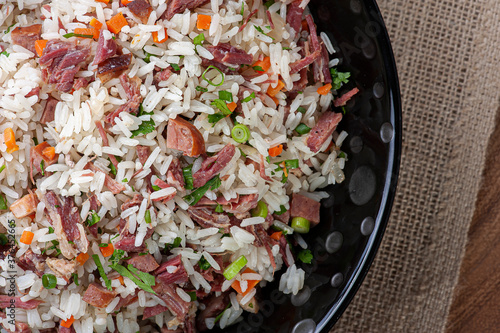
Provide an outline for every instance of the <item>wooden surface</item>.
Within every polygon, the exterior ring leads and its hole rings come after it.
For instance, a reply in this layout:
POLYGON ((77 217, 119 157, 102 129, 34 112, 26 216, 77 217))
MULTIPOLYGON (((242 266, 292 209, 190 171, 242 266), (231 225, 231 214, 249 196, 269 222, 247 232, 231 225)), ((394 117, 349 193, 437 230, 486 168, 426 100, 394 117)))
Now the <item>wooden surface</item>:
POLYGON ((492 135, 488 145, 485 170, 480 174, 483 178, 469 232, 469 239, 466 249, 466 253, 461 267, 459 280, 450 312, 446 333, 491 332, 500 332, 500 122, 497 116, 495 131, 492 135))

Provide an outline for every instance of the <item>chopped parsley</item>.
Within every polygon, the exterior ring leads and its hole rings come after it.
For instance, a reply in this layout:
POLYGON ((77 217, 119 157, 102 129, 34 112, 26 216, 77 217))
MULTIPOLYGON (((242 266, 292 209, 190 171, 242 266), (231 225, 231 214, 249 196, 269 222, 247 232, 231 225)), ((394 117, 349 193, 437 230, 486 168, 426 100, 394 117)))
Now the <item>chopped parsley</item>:
POLYGON ((10 54, 6 51, 4 51, 0 53, 2 55, 6 55, 4 56, 9 57, 10 54))
POLYGON ((180 246, 181 242, 182 242, 182 238, 178 237, 177 236, 171 244, 165 244, 165 250, 168 251, 169 251, 180 246))
POLYGON ((226 103, 221 99, 216 99, 210 104, 216 107, 225 115, 231 115, 232 112, 231 111, 228 107, 226 103))
POLYGON ((298 259, 302 261, 302 262, 307 264, 311 264, 311 262, 313 258, 313 256, 310 250, 306 249, 301 251, 300 251, 298 255, 298 259))
POLYGON ((255 92, 252 92, 250 95, 242 100, 244 102, 248 102, 255 98, 256 97, 255 92))
MULTIPOLYGON (((150 133, 154 131, 155 127, 155 123, 153 119, 151 117, 150 120, 146 121, 142 121, 142 122, 137 130, 133 130, 131 138, 133 138, 141 134, 145 135, 150 133)), ((138 117, 142 116, 143 115, 153 115, 153 112, 149 112, 149 113, 144 111, 142 104, 140 106, 138 117)))
POLYGON ((174 70, 175 71, 180 71, 180 66, 178 64, 172 63, 170 65, 174 70))
POLYGON ((340 89, 343 84, 347 84, 349 82, 350 72, 338 72, 336 68, 331 68, 330 70, 332 78, 332 90, 336 90, 340 89))
POLYGON ((282 50, 290 50, 293 48, 287 47, 282 47, 282 50))
POLYGON ((87 226, 89 227, 93 225, 94 225, 100 221, 100 218, 96 211, 92 210, 91 212, 90 210, 90 214, 87 218, 86 223, 87 221, 87 226))
POLYGON ((207 92, 208 90, 207 88, 200 86, 198 86, 194 89, 197 91, 203 92, 207 92))
POLYGON ((270 0, 266 2, 263 4, 267 7, 266 8, 270 9, 268 8, 273 5, 275 2, 274 0, 270 0))
POLYGON ((274 38, 270 36, 267 35, 262 28, 262 27, 254 25, 254 28, 260 33, 271 38, 273 41, 274 39, 274 38))
POLYGON ((125 183, 129 181, 127 180, 129 179, 125 178, 121 181, 124 182, 125 182, 125 183))
POLYGON ((200 268, 200 269, 205 270, 209 269, 211 266, 209 262, 202 256, 199 261, 198 264, 200 268))
POLYGON ((161 189, 160 187, 156 185, 152 185, 152 189, 155 191, 157 191, 161 189))
POLYGON ((193 302, 197 300, 197 298, 196 291, 190 291, 192 292, 187 292, 187 294, 191 297, 191 301, 193 302))
POLYGON ((297 109, 297 111, 304 114, 307 110, 307 109, 301 106, 300 105, 297 109))
POLYGON ((191 206, 195 205, 205 194, 209 189, 214 190, 218 188, 221 184, 221 181, 218 175, 216 175, 211 179, 204 185, 196 189, 189 194, 183 197, 184 200, 191 206))
POLYGON ((255 71, 264 72, 265 72, 263 68, 260 66, 254 66, 252 67, 255 71))
POLYGON ((6 235, 4 234, 0 234, 0 245, 3 246, 8 244, 8 239, 6 235))
POLYGON ((73 279, 73 283, 74 282, 76 286, 79 286, 78 274, 77 273, 73 273, 72 275, 73 279))
POLYGON ((227 116, 220 112, 217 113, 213 114, 209 114, 208 117, 208 121, 214 125, 219 121, 227 116))
POLYGON ((106 286, 108 290, 112 290, 111 283, 105 272, 99 257, 97 254, 93 254, 92 257, 96 265, 100 275, 104 281, 106 286))
POLYGON ((35 137, 32 138, 32 139, 35 145, 38 145, 38 139, 35 137))
POLYGON ((16 24, 14 23, 10 25, 4 33, 4 34, 8 34, 13 26, 16 24))
POLYGON ((5 198, 4 199, 3 195, 0 195, 0 210, 7 210, 8 208, 5 198))
POLYGON ((346 154, 345 153, 341 151, 338 156, 340 158, 346 158, 346 154))
POLYGON ((218 203, 215 209, 215 212, 217 213, 221 213, 225 210, 223 210, 223 206, 219 204, 218 203))
POLYGON ((109 166, 110 168, 110 172, 114 175, 116 176, 117 174, 117 170, 113 163, 111 161, 109 157, 108 159, 110 162, 109 166))
POLYGON ((205 41, 205 38, 203 33, 201 33, 193 39, 193 44, 196 45, 202 45, 203 41, 205 41))
POLYGON ((222 90, 224 91, 219 91, 219 99, 225 101, 229 102, 233 102, 233 97, 231 92, 226 91, 222 90))

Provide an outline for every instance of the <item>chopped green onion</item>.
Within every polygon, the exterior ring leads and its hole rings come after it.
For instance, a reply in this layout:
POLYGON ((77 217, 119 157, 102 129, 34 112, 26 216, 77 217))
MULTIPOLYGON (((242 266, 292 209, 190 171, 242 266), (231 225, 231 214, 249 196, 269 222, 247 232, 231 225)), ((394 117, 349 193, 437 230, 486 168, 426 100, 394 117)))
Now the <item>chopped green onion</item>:
POLYGON ((264 72, 265 72, 263 68, 260 66, 254 66, 252 67, 255 71, 264 72))
POLYGON ((266 218, 268 214, 268 210, 267 206, 263 201, 259 201, 257 204, 257 207, 256 207, 250 211, 251 215, 254 217, 261 217, 266 218))
POLYGON ((241 10, 240 13, 242 17, 244 14, 244 3, 242 0, 241 10))
POLYGON ((332 88, 333 90, 337 90, 341 88, 343 84, 347 84, 349 82, 350 72, 338 72, 336 68, 331 68, 330 71, 332 78, 332 88))
POLYGON ((258 26, 254 25, 254 28, 259 32, 264 35, 270 37, 273 41, 274 39, 274 38, 270 36, 267 35, 260 26, 258 26))
POLYGON ((214 323, 217 323, 222 317, 224 313, 231 305, 230 301, 226 306, 224 310, 218 315, 215 318, 214 323))
POLYGON ((108 247, 109 244, 107 243, 101 243, 97 246, 102 247, 108 247))
POLYGON ((298 233, 308 233, 310 228, 310 224, 309 220, 306 219, 301 217, 294 217, 292 220, 291 227, 298 233))
POLYGON ((282 47, 282 50, 290 50, 293 48, 287 47, 282 47))
POLYGON ((135 269, 132 265, 128 265, 128 269, 121 265, 116 264, 111 267, 121 275, 128 278, 134 282, 138 287, 146 291, 151 293, 156 294, 151 287, 155 285, 155 281, 153 276, 147 273, 142 272, 135 269), (131 271, 135 272, 138 277, 134 276, 131 271))
POLYGON ((220 99, 216 99, 210 104, 218 108, 223 114, 227 116, 232 114, 231 110, 230 110, 225 102, 226 101, 224 101, 220 99))
POLYGON ((304 114, 304 113, 308 110, 303 107, 301 106, 297 108, 297 111, 304 114))
POLYGON ((244 143, 250 139, 251 135, 250 131, 247 126, 246 126, 242 124, 236 124, 231 131, 231 135, 234 140, 239 143, 244 143))
POLYGON ((221 184, 221 181, 218 175, 216 175, 211 179, 204 185, 196 189, 189 194, 183 197, 184 200, 191 206, 195 205, 205 194, 209 189, 214 190, 218 188, 221 184))
POLYGON ((187 292, 187 294, 191 297, 191 301, 193 302, 197 300, 197 298, 196 291, 190 291, 192 292, 187 292))
POLYGON ((240 147, 239 149, 241 156, 241 157, 246 158, 247 156, 240 147))
POLYGON ((223 273, 223 276, 228 280, 232 280, 243 268, 247 263, 248 261, 245 256, 242 255, 235 261, 228 266, 226 268, 223 273))
POLYGON ((182 238, 178 237, 176 237, 173 242, 174 243, 169 244, 165 244, 165 249, 166 251, 170 251, 171 249, 179 247, 182 241, 182 238))
POLYGON ((202 44, 205 39, 204 35, 205 34, 201 33, 193 39, 193 44, 196 45, 202 45, 202 44))
POLYGON ((0 193, 0 210, 7 210, 8 208, 5 198, 0 193))
POLYGON ((190 165, 182 169, 183 174, 184 178, 185 185, 185 189, 193 189, 193 182, 192 169, 192 165, 190 165))
POLYGON ((117 234, 111 238, 110 237, 110 241, 111 241, 115 239, 121 235, 119 234, 117 234))
POLYGON ((227 116, 220 112, 217 113, 213 114, 209 114, 207 118, 209 122, 213 124, 213 126, 219 121, 227 116))
POLYGON ((124 182, 125 182, 125 183, 129 181, 127 180, 129 179, 125 178, 121 181, 124 182))
POLYGON ((279 162, 275 163, 275 165, 282 167, 282 163, 284 163, 284 167, 289 170, 298 168, 299 167, 299 163, 298 159, 289 159, 291 160, 286 160, 279 162))
POLYGON ((92 210, 90 216, 89 215, 86 221, 87 221, 87 224, 90 228, 90 226, 94 225, 100 221, 100 218, 96 211, 92 210))
POLYGON ((209 269, 211 266, 209 262, 202 256, 199 261, 198 264, 200 268, 200 269, 205 270, 209 269))
POLYGON ((233 102, 233 98, 231 92, 225 91, 219 91, 219 99, 230 102, 233 102))
POLYGON ((110 162, 109 166, 110 168, 110 172, 114 175, 116 176, 117 172, 117 169, 116 168, 109 158, 108 159, 110 162))
POLYGON ((263 4, 267 7, 265 8, 268 8, 275 3, 274 0, 270 0, 266 2, 263 4))
POLYGON ((100 275, 104 281, 106 286, 108 290, 112 290, 111 283, 111 282, 105 273, 102 264, 98 255, 97 254, 93 254, 92 257, 96 265, 100 275))
POLYGON ((215 209, 215 210, 216 213, 220 213, 224 212, 223 207, 222 205, 218 204, 217 205, 215 209))
POLYGON ((10 54, 6 51, 2 51, 4 52, 0 52, 1 55, 6 55, 4 56, 9 57, 10 54))
POLYGON ((280 205, 280 211, 276 211, 272 214, 278 215, 281 215, 285 213, 287 210, 284 205, 280 205))
POLYGON ((156 185, 152 185, 152 189, 155 191, 159 191, 161 188, 160 187, 156 185))
POLYGON ((341 109, 344 115, 348 112, 347 111, 344 105, 343 107, 342 105, 341 109))
POLYGON ((313 256, 310 250, 306 249, 301 251, 300 251, 298 255, 298 259, 302 261, 302 262, 307 264, 311 264, 311 262, 313 258, 313 256))
POLYGON ((4 34, 8 34, 13 26, 16 24, 14 23, 10 25, 4 33, 4 34))
POLYGON ((208 90, 207 88, 200 86, 198 86, 194 89, 197 91, 203 92, 207 92, 208 90))
POLYGON ((151 215, 150 210, 146 210, 145 214, 144 219, 147 224, 151 224, 152 220, 151 222, 151 215))
POLYGON ((210 85, 215 86, 219 86, 223 84, 224 82, 224 74, 221 70, 216 67, 212 65, 211 65, 207 67, 207 69, 203 72, 202 77, 202 79, 207 81, 210 85), (210 80, 206 78, 206 74, 212 69, 218 71, 221 76, 221 82, 217 84, 210 80))
MULTIPOLYGON (((154 121, 151 117, 150 120, 146 121, 141 121, 143 122, 139 125, 138 129, 132 131, 132 135, 131 138, 133 138, 141 134, 145 135, 151 133, 155 128, 155 123, 154 121)), ((145 112, 142 104, 141 102, 139 109, 138 117, 142 116, 143 115, 153 115, 153 112, 145 112)), ((118 161, 120 161, 119 157, 117 157, 118 161)))
POLYGON ((136 275, 145 283, 151 286, 154 286, 155 284, 155 277, 152 275, 145 272, 143 272, 139 270, 130 264, 127 267, 130 272, 136 275))
POLYGON ((345 152, 341 151, 338 155, 339 158, 346 158, 346 156, 345 152))
POLYGON ((298 134, 302 135, 306 134, 310 132, 311 128, 306 125, 302 123, 300 123, 295 129, 295 130, 298 134))
POLYGON ((48 289, 52 289, 56 287, 57 285, 57 277, 52 274, 44 274, 42 277, 42 283, 44 288, 48 289))
POLYGON ((66 38, 76 37, 85 38, 93 38, 93 35, 78 34, 72 33, 66 33, 68 34, 64 34, 63 37, 66 38))
POLYGON ((243 102, 248 102, 253 99, 255 98, 255 94, 253 91, 249 96, 243 99, 243 102))
POLYGON ((35 137, 32 138, 32 139, 35 145, 38 145, 38 139, 35 137))
POLYGON ((42 159, 40 163, 41 174, 43 177, 45 173, 44 166, 45 163, 43 159, 42 159))
POLYGON ((180 66, 178 64, 172 63, 170 65, 174 70, 175 71, 180 71, 180 66))
POLYGON ((73 273, 72 275, 73 279, 73 283, 74 282, 76 286, 79 286, 78 274, 77 273, 73 273))

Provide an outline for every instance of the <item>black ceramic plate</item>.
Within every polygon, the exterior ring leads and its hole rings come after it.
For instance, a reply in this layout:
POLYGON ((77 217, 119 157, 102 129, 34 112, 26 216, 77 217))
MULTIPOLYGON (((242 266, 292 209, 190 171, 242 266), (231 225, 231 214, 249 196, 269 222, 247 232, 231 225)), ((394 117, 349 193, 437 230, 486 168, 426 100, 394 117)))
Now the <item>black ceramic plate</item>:
POLYGON ((383 235, 389 216, 395 191, 399 165, 401 138, 401 113, 399 89, 395 64, 389 39, 377 5, 374 0, 312 0, 309 6, 319 30, 326 33, 338 51, 334 56, 340 59, 339 71, 351 71, 351 81, 346 88, 359 87, 360 93, 346 106, 347 112, 338 129, 345 130, 349 135, 342 148, 349 155, 345 170, 346 180, 342 183, 328 188, 331 197, 323 201, 321 223, 305 237, 314 256, 314 263, 300 265, 306 272, 305 288, 297 295, 293 296, 285 295, 278 291, 278 282, 281 274, 276 274, 276 281, 263 288, 258 296, 260 307, 259 313, 245 316, 241 322, 227 328, 224 332, 248 333, 253 332, 307 333, 314 332, 327 332, 339 318, 357 291, 373 260, 383 235))

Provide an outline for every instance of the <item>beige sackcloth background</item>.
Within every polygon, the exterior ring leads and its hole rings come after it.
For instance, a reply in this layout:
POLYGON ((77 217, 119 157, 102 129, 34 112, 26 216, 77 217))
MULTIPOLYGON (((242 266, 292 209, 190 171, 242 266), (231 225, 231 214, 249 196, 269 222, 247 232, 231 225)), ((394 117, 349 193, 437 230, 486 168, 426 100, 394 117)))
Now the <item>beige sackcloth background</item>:
POLYGON ((391 39, 399 73, 403 110, 403 140, 400 177, 392 214, 379 251, 369 272, 353 301, 332 331, 336 333, 350 332, 420 332, 431 333, 444 331, 467 239, 467 234, 480 184, 488 139, 493 128, 500 95, 500 0, 378 0, 379 5, 391 39))

